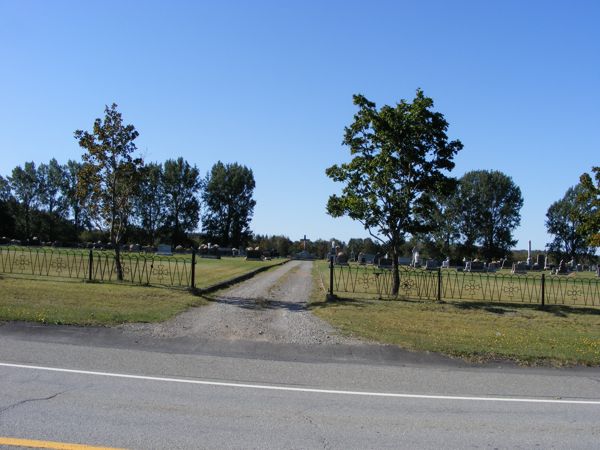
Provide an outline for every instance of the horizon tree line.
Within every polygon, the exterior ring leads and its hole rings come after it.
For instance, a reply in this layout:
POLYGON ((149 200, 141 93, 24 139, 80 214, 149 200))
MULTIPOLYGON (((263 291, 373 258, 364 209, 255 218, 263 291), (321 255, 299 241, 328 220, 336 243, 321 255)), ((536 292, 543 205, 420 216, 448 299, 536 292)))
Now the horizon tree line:
POLYGON ((237 163, 223 163, 219 160, 203 178, 199 169, 181 157, 147 164, 138 156, 135 141, 139 134, 133 125, 125 125, 116 104, 106 107, 104 117, 95 120, 91 131, 76 130, 74 136, 84 152, 80 161, 70 160, 61 165, 54 157, 47 163, 26 162, 14 168, 9 176, 0 178, 0 236, 28 240, 37 237, 39 241, 80 242, 107 238, 116 249, 125 241, 153 245, 165 241, 173 245, 192 245, 188 235, 201 227, 203 238, 220 245, 238 247, 247 243, 252 233, 249 227, 256 201, 252 198, 255 184, 252 169, 237 163))

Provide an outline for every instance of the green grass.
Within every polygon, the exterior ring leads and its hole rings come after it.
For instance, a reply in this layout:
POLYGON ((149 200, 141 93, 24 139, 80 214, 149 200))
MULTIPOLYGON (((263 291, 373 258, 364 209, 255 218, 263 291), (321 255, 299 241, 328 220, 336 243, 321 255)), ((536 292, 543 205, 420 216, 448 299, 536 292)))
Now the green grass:
POLYGON ((0 321, 27 321, 54 324, 85 325, 113 325, 128 322, 156 322, 166 320, 192 306, 197 306, 207 303, 202 298, 194 296, 187 291, 153 287, 144 287, 121 284, 86 283, 75 280, 56 281, 47 278, 31 279, 15 277, 0 276, 0 321))
MULTIPOLYGON (((442 300, 516 303, 541 304, 542 292, 542 273, 532 272, 526 275, 514 275, 504 271, 496 273, 465 273, 450 269, 441 271, 442 300)), ((392 294, 392 271, 369 266, 363 267, 353 265, 349 267, 335 267, 334 289, 337 294, 354 298, 376 299, 397 297, 392 294)), ((564 276, 550 275, 546 274, 544 286, 545 300, 546 304, 591 307, 600 307, 600 279, 592 272, 580 272, 564 276)), ((400 285, 397 298, 404 299, 437 300, 438 272, 402 267, 400 271, 400 285)), ((319 261, 314 263, 320 271, 325 289, 329 289, 329 270, 325 261, 319 261)))
POLYGON ((436 352, 473 361, 483 361, 499 359, 516 361, 521 364, 532 365, 538 364, 559 366, 570 365, 600 366, 600 310, 589 308, 572 308, 565 306, 551 306, 544 310, 534 305, 527 305, 457 301, 438 303, 431 301, 399 300, 382 300, 346 298, 336 302, 323 302, 324 290, 320 287, 319 268, 315 265, 314 272, 315 286, 311 308, 313 312, 339 329, 344 333, 383 343, 398 345, 409 350, 436 352))
MULTIPOLYGON (((59 249, 0 247, 0 273, 33 277, 69 278, 82 280, 89 278, 89 252, 78 249, 59 249)), ((178 287, 186 287, 191 285, 191 255, 158 256, 151 254, 130 253, 122 252, 122 264, 125 281, 140 285, 162 285, 178 287)), ((198 256, 196 260, 195 280, 197 288, 205 288, 250 272, 260 267, 271 266, 284 260, 260 261, 247 261, 243 258, 226 257, 221 259, 205 259, 198 256)), ((92 265, 92 279, 105 282, 113 282, 117 280, 113 251, 104 252, 93 252, 92 265)))
POLYGON ((270 267, 282 263, 285 259, 274 259, 270 261, 247 261, 243 258, 226 258, 217 259, 209 259, 197 258, 196 271, 196 287, 203 288, 228 280, 247 273, 262 267, 270 267))

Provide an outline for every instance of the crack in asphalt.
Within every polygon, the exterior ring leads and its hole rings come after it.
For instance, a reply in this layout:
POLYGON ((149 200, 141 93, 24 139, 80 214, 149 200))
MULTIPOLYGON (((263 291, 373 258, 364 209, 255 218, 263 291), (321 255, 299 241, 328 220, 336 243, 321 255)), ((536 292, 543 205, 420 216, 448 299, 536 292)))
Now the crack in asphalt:
POLYGON ((32 402, 43 401, 48 401, 53 399, 60 395, 61 395, 69 391, 68 390, 64 390, 51 395, 47 397, 33 398, 26 399, 7 406, 0 409, 0 415, 8 410, 16 408, 24 404, 32 402))

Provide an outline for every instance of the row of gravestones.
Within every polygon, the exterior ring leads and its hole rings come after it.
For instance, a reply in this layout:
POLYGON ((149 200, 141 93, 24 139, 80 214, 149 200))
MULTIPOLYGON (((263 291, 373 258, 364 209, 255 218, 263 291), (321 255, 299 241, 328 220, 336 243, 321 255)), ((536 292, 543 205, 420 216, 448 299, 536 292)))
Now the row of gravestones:
MULTIPOLYGON (((547 256, 538 253, 536 264, 530 265, 524 262, 513 263, 511 272, 514 274, 522 274, 530 271, 552 270, 552 274, 569 274, 572 270, 583 271, 583 266, 579 265, 575 265, 573 261, 566 263, 562 259, 557 269, 553 269, 547 265, 547 256)), ((465 261, 465 267, 457 269, 466 272, 494 272, 505 267, 506 259, 499 261, 494 261, 486 264, 485 262, 476 260, 472 261, 465 261)), ((357 258, 358 265, 377 265, 378 268, 393 268, 393 260, 387 257, 383 257, 378 254, 365 254, 361 252, 357 258)), ((424 266, 418 266, 430 270, 435 270, 439 268, 450 268, 450 259, 448 258, 441 263, 436 260, 427 260, 424 266)), ((335 264, 343 266, 348 265, 349 261, 347 255, 343 252, 338 252, 335 256, 335 264)), ((412 258, 398 258, 398 265, 403 265, 407 266, 414 265, 412 258)), ((595 270, 597 275, 600 276, 600 266, 596 266, 595 270)))

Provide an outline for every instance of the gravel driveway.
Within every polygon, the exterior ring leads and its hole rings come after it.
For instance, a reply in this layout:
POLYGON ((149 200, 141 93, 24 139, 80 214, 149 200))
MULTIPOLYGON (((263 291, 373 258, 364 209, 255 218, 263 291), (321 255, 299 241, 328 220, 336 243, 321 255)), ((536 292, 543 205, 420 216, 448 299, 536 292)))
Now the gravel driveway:
POLYGON ((292 261, 277 268, 258 275, 225 291, 217 293, 211 305, 193 308, 165 322, 156 324, 124 324, 123 329, 159 337, 197 337, 203 340, 235 340, 303 344, 356 344, 360 341, 338 335, 334 328, 322 320, 312 315, 306 307, 312 289, 312 261, 292 261))

